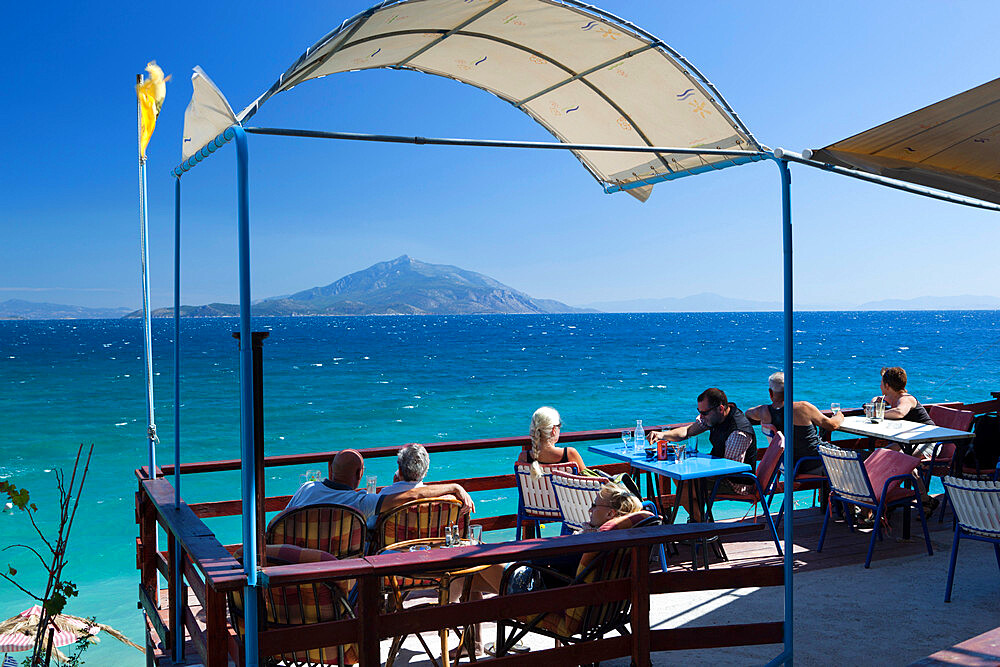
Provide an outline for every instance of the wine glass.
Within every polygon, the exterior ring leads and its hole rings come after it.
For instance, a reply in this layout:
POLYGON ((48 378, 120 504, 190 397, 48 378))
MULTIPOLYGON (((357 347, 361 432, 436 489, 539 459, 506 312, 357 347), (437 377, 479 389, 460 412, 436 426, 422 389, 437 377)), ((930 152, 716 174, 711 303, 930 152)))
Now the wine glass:
POLYGON ((632 438, 632 431, 627 429, 621 432, 621 437, 623 444, 623 452, 627 452, 629 443, 632 438))

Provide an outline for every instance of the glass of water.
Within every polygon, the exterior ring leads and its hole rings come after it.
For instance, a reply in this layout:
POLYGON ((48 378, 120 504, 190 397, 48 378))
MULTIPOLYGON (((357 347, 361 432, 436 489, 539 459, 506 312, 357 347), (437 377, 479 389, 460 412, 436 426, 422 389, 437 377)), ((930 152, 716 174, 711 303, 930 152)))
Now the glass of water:
POLYGON ((623 444, 623 449, 622 451, 627 453, 629 449, 629 444, 632 439, 632 431, 627 429, 621 432, 621 437, 623 444))
POLYGON ((372 494, 376 493, 377 485, 377 476, 371 475, 367 477, 367 488, 366 486, 367 493, 372 494))
POLYGON ((841 408, 841 407, 840 403, 834 402, 835 403, 831 403, 831 411, 834 416, 840 412, 841 408))
POLYGON ((470 543, 474 545, 482 544, 482 524, 470 524, 470 543))

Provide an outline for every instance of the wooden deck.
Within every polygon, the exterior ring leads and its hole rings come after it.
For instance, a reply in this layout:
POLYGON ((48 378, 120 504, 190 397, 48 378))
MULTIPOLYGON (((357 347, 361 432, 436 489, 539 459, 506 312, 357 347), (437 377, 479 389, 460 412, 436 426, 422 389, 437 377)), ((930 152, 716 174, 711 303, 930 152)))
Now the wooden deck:
POLYGON ((965 667, 988 667, 1000 665, 1000 628, 996 628, 949 648, 937 652, 922 660, 912 663, 910 667, 925 667, 949 665, 953 666, 958 665, 965 667))
MULTIPOLYGON (((871 530, 855 530, 852 534, 843 520, 831 521, 823 552, 816 552, 823 516, 818 508, 795 510, 794 557, 794 571, 798 573, 848 565, 862 568, 871 534, 871 530)), ((722 561, 710 550, 710 569, 754 567, 760 565, 781 565, 783 561, 777 554, 767 530, 724 537, 724 546, 730 560, 722 561)), ((902 541, 901 511, 897 511, 891 518, 892 534, 876 545, 872 562, 927 554, 916 514, 911 519, 911 540, 902 541)), ((936 558, 947 558, 953 533, 950 510, 943 523, 939 523, 937 512, 928 523, 936 558)), ((668 572, 688 570, 692 568, 690 546, 680 545, 677 553, 669 557, 668 572)), ((155 664, 164 667, 179 665, 200 665, 201 661, 192 645, 186 650, 187 662, 173 663, 160 646, 155 652, 155 664)), ((204 613, 193 594, 189 594, 189 609, 200 625, 204 626, 204 613)), ((422 663, 417 656, 410 654, 410 664, 422 663)), ((159 612, 165 621, 170 610, 164 608, 159 612)), ((659 570, 659 562, 651 562, 651 570, 659 570)), ((783 538, 783 526, 779 526, 779 538, 783 538)), ((409 664, 405 659, 400 664, 409 664)), ((162 600, 166 600, 165 589, 162 600)))

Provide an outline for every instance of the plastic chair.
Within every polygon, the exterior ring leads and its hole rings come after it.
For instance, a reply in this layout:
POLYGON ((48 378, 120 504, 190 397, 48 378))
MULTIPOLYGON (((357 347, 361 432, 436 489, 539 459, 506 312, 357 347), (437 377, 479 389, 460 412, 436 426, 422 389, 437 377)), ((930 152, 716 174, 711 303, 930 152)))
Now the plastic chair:
MULTIPOLYGON (((929 556, 933 554, 925 515, 919 494, 913 489, 899 487, 901 483, 914 481, 911 473, 920 461, 914 457, 888 449, 878 449, 863 462, 860 452, 842 449, 832 446, 820 445, 819 451, 830 482, 831 490, 817 551, 821 551, 835 501, 870 509, 875 513, 874 526, 864 568, 869 568, 876 539, 882 540, 882 520, 888 509, 904 506, 917 507, 929 556)), ((846 512, 848 526, 853 533, 854 528, 850 512, 846 512)))
MULTIPOLYGON (((601 489, 609 480, 600 477, 573 475, 558 471, 553 471, 551 481, 563 519, 564 525, 575 531, 580 531, 590 519, 590 507, 595 501, 601 489)), ((666 572, 668 565, 664 544, 659 544, 659 556, 662 571, 666 572)), ((646 510, 655 517, 660 518, 653 503, 647 501, 642 504, 646 510)))
POLYGON ((731 493, 717 494, 722 478, 716 480, 708 502, 709 511, 716 500, 722 500, 752 503, 756 513, 756 505, 759 503, 771 532, 779 557, 783 554, 774 523, 770 513, 769 504, 770 498, 765 498, 765 489, 772 489, 778 475, 778 469, 784 449, 784 437, 782 433, 775 431, 767 448, 757 467, 757 473, 745 473, 724 478, 733 482, 738 482, 742 481, 753 485, 747 493, 731 493))
POLYGON ((993 544, 998 566, 1000 566, 1000 482, 992 482, 961 479, 949 476, 942 479, 947 495, 951 498, 957 520, 951 554, 945 594, 945 603, 950 602, 959 543, 964 538, 987 542, 993 544))
POLYGON ((1000 416, 996 413, 986 413, 975 418, 972 430, 975 434, 971 449, 967 454, 961 470, 963 477, 983 480, 997 479, 1000 468, 997 464, 1000 456, 1000 416))
POLYGON ((316 504, 287 509, 275 517, 268 526, 265 535, 265 541, 269 544, 292 544, 303 548, 316 549, 329 553, 340 559, 362 557, 365 551, 366 519, 360 512, 348 506, 336 504, 316 504))
MULTIPOLYGON (((920 464, 920 473, 927 488, 929 488, 932 476, 942 478, 952 473, 955 468, 955 455, 957 448, 955 442, 937 442, 930 448, 930 456, 925 455, 920 464)), ((966 410, 954 409, 936 405, 932 405, 927 408, 928 415, 936 425, 962 431, 970 431, 974 418, 974 413, 966 410)), ((947 493, 942 503, 941 511, 938 518, 939 523, 943 522, 948 500, 947 493)))
MULTIPOLYGON (((601 639, 605 633, 614 630, 625 636, 628 632, 625 626, 629 623, 630 601, 626 599, 609 602, 598 601, 588 606, 563 609, 510 619, 498 620, 497 627, 496 656, 503 656, 529 632, 539 634, 567 643, 578 643, 601 639), (513 630, 508 637, 507 628, 513 630)), ((631 573, 631 560, 630 549, 622 548, 611 551, 585 553, 581 556, 575 575, 571 577, 547 567, 527 562, 514 563, 505 570, 500 587, 500 595, 511 594, 510 587, 512 574, 523 566, 568 585, 606 581, 628 578, 631 573)), ((620 517, 602 526, 601 531, 631 528, 657 518, 648 512, 640 512, 620 517)))
MULTIPOLYGON (((312 582, 260 588, 261 630, 302 626, 356 617, 346 597, 345 589, 347 582, 338 582, 334 585, 328 582, 312 582)), ((261 665, 295 664, 307 667, 320 667, 328 665, 350 665, 358 662, 357 644, 285 652, 271 656, 261 656, 261 665)), ((324 551, 284 544, 265 546, 268 565, 283 565, 337 560, 332 554, 324 551)), ((243 588, 230 592, 228 598, 232 623, 241 644, 244 636, 243 588)))
POLYGON ((538 526, 538 534, 542 523, 564 521, 559 508, 551 482, 552 472, 559 471, 574 474, 579 473, 576 463, 540 464, 542 475, 536 479, 531 476, 529 463, 515 463, 515 476, 518 485, 519 497, 516 521, 516 540, 522 539, 522 525, 526 521, 538 526))

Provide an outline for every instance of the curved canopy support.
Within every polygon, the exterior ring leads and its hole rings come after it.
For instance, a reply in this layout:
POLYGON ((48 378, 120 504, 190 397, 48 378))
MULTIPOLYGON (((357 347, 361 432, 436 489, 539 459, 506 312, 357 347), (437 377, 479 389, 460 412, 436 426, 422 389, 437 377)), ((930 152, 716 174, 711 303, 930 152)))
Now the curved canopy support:
MULTIPOLYGON (((268 90, 235 117, 243 124, 272 96, 306 81, 337 73, 378 68, 407 69, 446 77, 484 89, 525 112, 563 143, 698 148, 761 152, 761 146, 711 83, 676 51, 645 31, 602 10, 571 0, 403 0, 381 3, 347 21, 308 49, 268 90)), ((645 201, 655 182, 741 163, 730 156, 573 150, 578 159, 609 192, 623 190, 645 201)), ((201 146, 189 146, 192 154, 201 146)))

